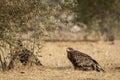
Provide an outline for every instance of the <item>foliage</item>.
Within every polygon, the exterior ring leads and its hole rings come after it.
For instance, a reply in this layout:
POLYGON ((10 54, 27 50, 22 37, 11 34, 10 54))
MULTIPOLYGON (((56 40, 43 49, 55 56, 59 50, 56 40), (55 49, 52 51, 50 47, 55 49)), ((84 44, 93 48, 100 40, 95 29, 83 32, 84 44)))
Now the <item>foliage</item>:
POLYGON ((113 39, 115 29, 118 29, 119 21, 120 9, 119 11, 120 7, 120 3, 119 0, 88 0, 90 1, 86 0, 77 0, 76 5, 77 3, 77 7, 73 10, 77 13, 77 21, 80 21, 88 25, 88 31, 94 31, 96 28, 97 27, 97 31, 98 31, 102 34, 106 33, 105 34, 107 38, 108 36, 108 40, 114 40, 110 38, 112 37, 110 36, 112 36, 113 39), (96 24, 100 25, 99 26, 95 26, 96 24), (115 23, 118 22, 117 24, 115 23), (96 21, 97 23, 95 23, 96 21), (94 28, 93 26, 94 24, 94 28))
POLYGON ((86 23, 88 23, 93 20, 95 19, 99 19, 103 18, 108 15, 113 15, 118 16, 118 14, 120 14, 119 8, 120 10, 120 4, 119 6, 120 2, 117 0, 88 0, 90 1, 86 0, 82 1, 84 0, 77 0, 77 2, 78 6, 77 4, 77 10, 76 10, 78 13, 78 18, 82 21, 86 23))
MULTIPOLYGON (((29 38, 32 39, 33 43, 34 46, 37 38, 37 36, 38 36, 42 35, 43 31, 48 29, 49 27, 49 23, 54 24, 54 21, 50 20, 49 21, 49 17, 54 16, 56 14, 55 11, 60 9, 61 8, 57 5, 52 5, 47 3, 42 0, 11 0, 1 0, 0 3, 0 42, 3 42, 4 47, 5 45, 4 43, 8 44, 10 48, 10 54, 12 54, 11 57, 16 54, 15 51, 18 50, 22 49, 18 44, 17 40, 22 40, 21 34, 22 36, 24 32, 25 33, 29 33, 27 32, 31 31, 33 32, 33 36, 29 38), (33 40, 34 37, 34 42, 33 40)), ((6 64, 5 59, 3 62, 1 58, 6 58, 0 54, 0 60, 4 67, 4 64, 6 64)), ((3 47, 1 46, 0 46, 1 49, 3 47)), ((23 47, 25 46, 24 44, 23 47)), ((33 50, 32 52, 34 53, 33 50)), ((31 47, 33 47, 32 45, 31 47)), ((4 54, 6 54, 5 52, 4 54)), ((18 52, 17 54, 19 54, 18 52)))

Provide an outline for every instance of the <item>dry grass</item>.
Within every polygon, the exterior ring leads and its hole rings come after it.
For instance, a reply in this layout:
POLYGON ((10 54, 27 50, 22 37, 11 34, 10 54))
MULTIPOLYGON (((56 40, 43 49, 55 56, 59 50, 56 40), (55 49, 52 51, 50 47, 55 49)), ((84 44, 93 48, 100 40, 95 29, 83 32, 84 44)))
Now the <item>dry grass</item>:
POLYGON ((110 44, 103 42, 46 42, 44 47, 42 49, 40 55, 43 57, 40 57, 40 59, 44 66, 40 68, 36 67, 29 68, 29 67, 22 68, 14 70, 11 70, 7 72, 2 73, 1 71, 0 74, 0 80, 120 80, 120 41, 116 41, 114 45, 110 45, 110 44), (95 71, 87 71, 89 72, 82 71, 78 71, 74 70, 71 64, 67 58, 66 55, 66 48, 71 46, 76 49, 88 54, 98 61, 101 66, 105 69, 106 72, 104 73, 99 73, 95 71))

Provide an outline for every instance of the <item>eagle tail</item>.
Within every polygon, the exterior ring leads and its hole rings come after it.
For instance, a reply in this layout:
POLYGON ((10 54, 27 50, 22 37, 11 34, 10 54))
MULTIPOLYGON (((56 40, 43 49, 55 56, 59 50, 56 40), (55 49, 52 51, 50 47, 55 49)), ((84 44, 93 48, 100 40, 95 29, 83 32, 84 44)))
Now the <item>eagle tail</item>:
POLYGON ((102 72, 100 71, 105 72, 100 65, 97 64, 96 67, 96 71, 100 72, 102 72))
POLYGON ((102 68, 98 63, 97 61, 93 60, 93 61, 95 64, 95 69, 96 71, 100 72, 102 72, 100 71, 105 72, 103 68, 102 70, 102 68))

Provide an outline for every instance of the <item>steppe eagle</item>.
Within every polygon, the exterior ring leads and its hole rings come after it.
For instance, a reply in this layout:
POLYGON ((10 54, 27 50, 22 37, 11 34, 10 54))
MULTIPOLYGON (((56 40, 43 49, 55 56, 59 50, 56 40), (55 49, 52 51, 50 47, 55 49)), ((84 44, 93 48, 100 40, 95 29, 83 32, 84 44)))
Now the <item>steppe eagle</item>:
POLYGON ((99 72, 104 72, 104 71, 97 61, 93 59, 92 58, 92 57, 86 54, 79 51, 72 49, 74 48, 69 47, 65 50, 67 51, 67 56, 69 60, 70 60, 74 67, 74 69, 86 71, 93 70, 95 70, 99 72))

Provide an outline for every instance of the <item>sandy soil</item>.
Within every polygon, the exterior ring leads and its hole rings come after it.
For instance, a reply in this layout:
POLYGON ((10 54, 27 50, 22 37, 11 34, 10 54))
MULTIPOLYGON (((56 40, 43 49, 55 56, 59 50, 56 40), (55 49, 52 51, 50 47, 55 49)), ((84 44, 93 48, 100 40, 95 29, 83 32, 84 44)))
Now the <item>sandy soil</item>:
POLYGON ((27 67, 23 67, 19 69, 13 70, 8 71, 3 73, 1 71, 0 74, 0 80, 120 80, 120 41, 115 41, 115 44, 113 45, 108 44, 110 43, 100 42, 47 42, 45 43, 43 48, 41 49, 41 53, 39 54, 43 57, 40 57, 41 62, 44 66, 39 68, 37 67, 31 67, 33 68, 27 67), (105 73, 101 73, 94 71, 78 71, 73 69, 73 67, 70 62, 67 58, 66 48, 68 47, 73 47, 73 48, 85 53, 86 53, 91 56, 96 60, 99 62, 99 63, 103 68, 106 72, 105 73))

